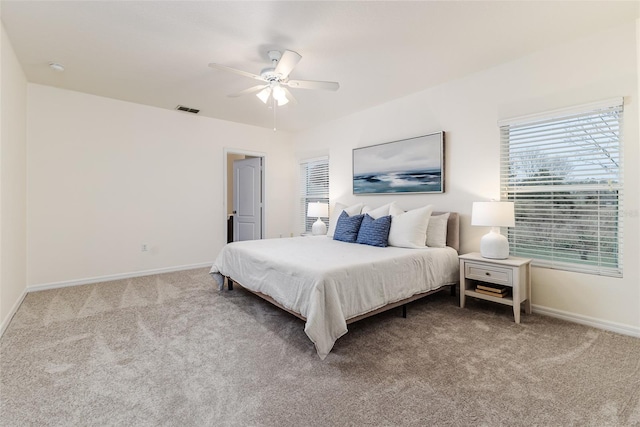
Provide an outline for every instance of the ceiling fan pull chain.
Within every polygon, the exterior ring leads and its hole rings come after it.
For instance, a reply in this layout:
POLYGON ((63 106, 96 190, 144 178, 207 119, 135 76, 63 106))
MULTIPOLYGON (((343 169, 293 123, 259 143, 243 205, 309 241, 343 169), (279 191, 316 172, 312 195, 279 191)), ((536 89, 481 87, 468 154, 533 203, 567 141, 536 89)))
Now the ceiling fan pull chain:
POLYGON ((273 131, 276 132, 276 106, 276 102, 275 98, 272 97, 273 107, 272 106, 273 112, 273 131))

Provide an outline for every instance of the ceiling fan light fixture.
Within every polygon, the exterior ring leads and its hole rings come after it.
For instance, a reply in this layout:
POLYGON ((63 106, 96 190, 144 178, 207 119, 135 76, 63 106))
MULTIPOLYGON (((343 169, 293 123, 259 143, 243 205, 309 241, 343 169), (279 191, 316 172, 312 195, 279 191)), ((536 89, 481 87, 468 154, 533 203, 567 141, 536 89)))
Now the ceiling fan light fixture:
POLYGON ((274 98, 277 102, 278 106, 282 106, 287 104, 289 101, 284 90, 281 86, 277 85, 273 88, 272 94, 274 98))
POLYGON ((271 89, 270 87, 266 87, 255 95, 266 105, 271 95, 271 89))

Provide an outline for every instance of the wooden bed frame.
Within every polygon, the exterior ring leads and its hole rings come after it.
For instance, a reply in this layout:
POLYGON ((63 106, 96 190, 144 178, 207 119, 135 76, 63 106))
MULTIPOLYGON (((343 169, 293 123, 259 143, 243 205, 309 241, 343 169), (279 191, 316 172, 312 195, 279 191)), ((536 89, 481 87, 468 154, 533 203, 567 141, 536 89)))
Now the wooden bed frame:
MULTIPOLYGON (((358 321, 397 307, 402 307, 402 315, 405 319, 407 315, 407 304, 414 301, 441 291, 449 287, 452 296, 456 296, 456 289, 457 283, 449 285, 444 285, 437 289, 432 290, 414 295, 408 298, 391 303, 369 312, 347 319, 345 323, 350 324, 358 321)), ((450 216, 447 225, 447 246, 451 247, 459 252, 459 215, 455 212, 450 212, 450 216)), ((304 321, 308 320, 302 315, 286 308, 266 294, 248 289, 238 282, 229 277, 225 277, 227 282, 228 290, 233 290, 233 284, 236 283, 251 293, 269 302, 279 308, 287 312, 304 321)), ((432 215, 436 216, 446 212, 434 212, 432 215)))

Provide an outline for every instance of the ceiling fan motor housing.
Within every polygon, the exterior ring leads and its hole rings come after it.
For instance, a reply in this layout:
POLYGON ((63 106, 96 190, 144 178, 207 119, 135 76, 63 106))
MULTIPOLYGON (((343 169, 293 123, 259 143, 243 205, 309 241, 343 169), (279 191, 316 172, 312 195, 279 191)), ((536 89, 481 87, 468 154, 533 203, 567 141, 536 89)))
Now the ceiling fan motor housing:
POLYGON ((270 50, 272 51, 268 51, 268 56, 272 62, 272 66, 264 69, 261 72, 261 77, 270 82, 281 82, 284 80, 281 74, 275 72, 276 67, 278 62, 282 56, 281 52, 274 50, 270 50))
POLYGON ((283 81, 281 74, 277 73, 275 73, 275 68, 271 67, 262 70, 260 76, 265 80, 269 82, 279 82, 283 81))

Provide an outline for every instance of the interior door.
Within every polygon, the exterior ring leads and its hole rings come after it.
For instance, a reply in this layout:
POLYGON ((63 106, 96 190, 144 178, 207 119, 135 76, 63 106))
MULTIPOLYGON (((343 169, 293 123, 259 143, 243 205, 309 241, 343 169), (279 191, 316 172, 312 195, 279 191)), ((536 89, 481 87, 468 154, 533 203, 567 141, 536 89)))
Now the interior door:
POLYGON ((233 212, 234 214, 234 241, 251 240, 262 239, 262 158, 256 157, 240 160, 234 160, 233 164, 234 176, 233 212))

